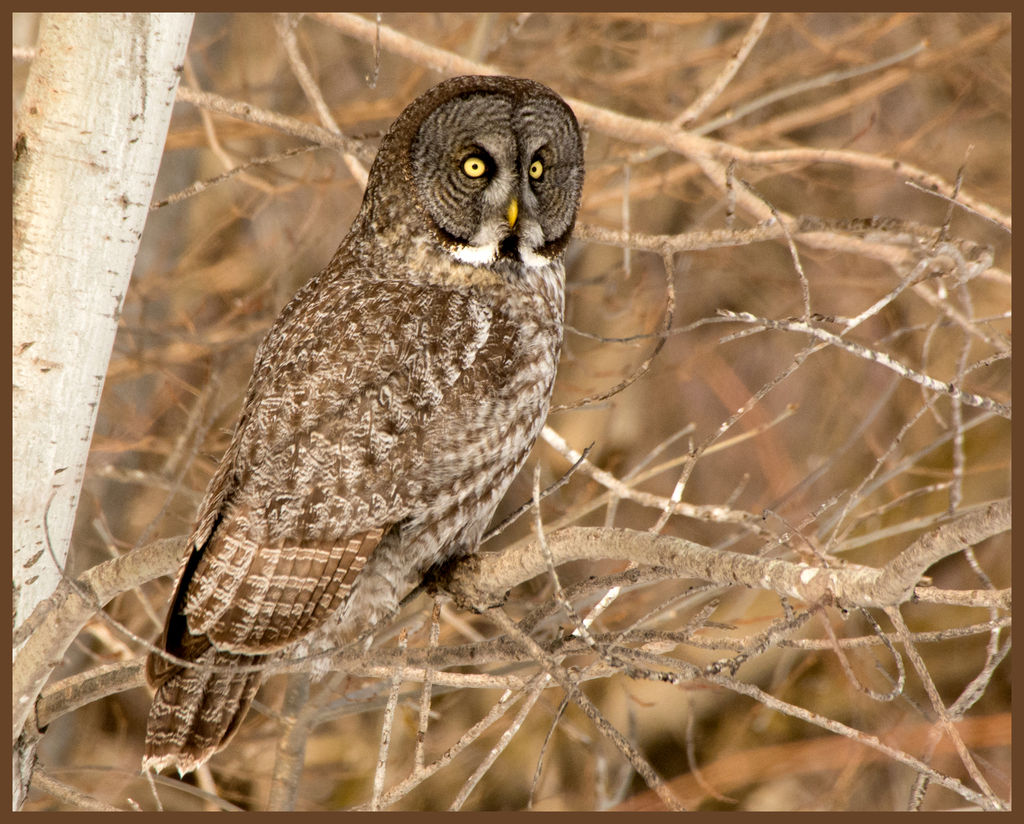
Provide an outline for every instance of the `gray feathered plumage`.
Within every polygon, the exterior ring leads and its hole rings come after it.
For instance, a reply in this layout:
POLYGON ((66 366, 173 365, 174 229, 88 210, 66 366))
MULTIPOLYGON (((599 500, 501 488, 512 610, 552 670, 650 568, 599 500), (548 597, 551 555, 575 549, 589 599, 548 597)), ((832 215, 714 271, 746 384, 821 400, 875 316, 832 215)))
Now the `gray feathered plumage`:
POLYGON ((430 567, 475 549, 502 496, 527 457, 547 414, 562 337, 564 271, 561 258, 573 228, 583 179, 582 145, 576 120, 563 101, 541 84, 505 77, 463 77, 444 82, 414 101, 393 124, 378 150, 359 215, 330 263, 293 297, 261 344, 235 433, 205 494, 182 563, 160 645, 192 667, 151 654, 146 671, 156 690, 148 722, 144 768, 193 770, 224 745, 238 728, 260 685, 259 664, 312 638, 348 639, 390 615, 430 567))

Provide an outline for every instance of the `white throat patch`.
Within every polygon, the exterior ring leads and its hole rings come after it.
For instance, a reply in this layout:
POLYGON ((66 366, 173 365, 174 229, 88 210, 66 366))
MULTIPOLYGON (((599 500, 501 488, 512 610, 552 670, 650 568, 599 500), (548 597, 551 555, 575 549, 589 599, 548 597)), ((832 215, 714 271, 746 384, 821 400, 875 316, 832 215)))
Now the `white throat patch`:
MULTIPOLYGON (((484 266, 494 263, 498 257, 498 242, 492 242, 480 245, 458 245, 449 249, 451 255, 458 261, 475 266, 484 266)), ((530 269, 540 268, 549 265, 551 261, 520 244, 518 252, 520 259, 524 266, 530 269)))
POLYGON ((492 263, 496 260, 498 252, 498 246, 497 242, 494 242, 478 246, 470 245, 459 245, 450 249, 451 255, 461 262, 476 266, 486 265, 492 263))

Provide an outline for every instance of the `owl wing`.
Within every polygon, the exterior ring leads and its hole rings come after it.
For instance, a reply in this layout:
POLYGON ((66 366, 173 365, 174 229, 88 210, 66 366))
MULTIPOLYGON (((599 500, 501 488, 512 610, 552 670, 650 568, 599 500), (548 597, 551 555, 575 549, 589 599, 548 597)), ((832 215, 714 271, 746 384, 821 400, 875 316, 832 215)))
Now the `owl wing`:
POLYGON ((400 282, 335 279, 312 296, 313 281, 293 299, 260 347, 245 403, 231 443, 207 491, 183 566, 165 633, 168 651, 181 650, 202 635, 217 648, 240 653, 264 653, 296 640, 322 624, 341 605, 374 548, 398 524, 421 516, 426 505, 451 493, 459 462, 447 470, 429 457, 431 448, 461 430, 470 448, 474 437, 464 419, 478 410, 482 398, 505 381, 503 365, 519 331, 463 292, 400 282))

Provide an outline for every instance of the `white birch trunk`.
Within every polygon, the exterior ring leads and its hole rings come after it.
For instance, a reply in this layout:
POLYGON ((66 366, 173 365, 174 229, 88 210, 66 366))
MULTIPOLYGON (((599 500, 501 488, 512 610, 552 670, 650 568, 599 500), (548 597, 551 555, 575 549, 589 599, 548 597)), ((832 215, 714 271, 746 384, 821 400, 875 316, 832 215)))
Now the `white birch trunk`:
MULTIPOLYGON (((37 50, 18 117, 14 140, 13 184, 13 608, 15 649, 36 623, 32 611, 46 609, 65 562, 95 418, 120 312, 150 203, 192 21, 192 14, 44 14, 37 50)), ((14 769, 15 809, 22 803, 34 760, 30 741, 16 747, 14 769)), ((14 697, 14 736, 16 740, 53 663, 47 661, 33 692, 14 697)))

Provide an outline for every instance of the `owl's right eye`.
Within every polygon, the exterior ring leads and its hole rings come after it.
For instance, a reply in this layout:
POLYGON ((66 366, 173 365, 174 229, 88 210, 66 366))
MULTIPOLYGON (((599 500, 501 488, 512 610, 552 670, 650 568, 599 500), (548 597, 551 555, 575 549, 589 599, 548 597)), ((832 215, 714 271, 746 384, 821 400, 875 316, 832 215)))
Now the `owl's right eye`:
POLYGON ((487 172, 487 163, 482 157, 475 155, 471 155, 464 160, 462 164, 462 170, 469 178, 480 178, 487 172))

